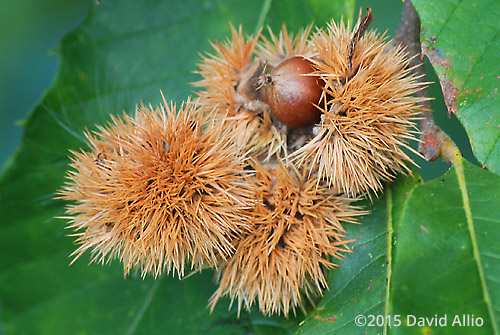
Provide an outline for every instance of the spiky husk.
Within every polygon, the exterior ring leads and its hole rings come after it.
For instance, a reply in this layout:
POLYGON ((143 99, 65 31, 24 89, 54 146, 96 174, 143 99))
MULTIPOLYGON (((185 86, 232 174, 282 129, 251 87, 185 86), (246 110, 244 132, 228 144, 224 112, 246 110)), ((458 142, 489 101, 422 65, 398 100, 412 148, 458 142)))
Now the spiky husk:
POLYGON ((272 32, 271 28, 268 29, 270 38, 267 38, 262 35, 260 40, 256 47, 255 54, 269 64, 271 68, 275 67, 285 60, 298 55, 308 58, 314 56, 316 51, 313 45, 309 43, 310 36, 313 25, 311 24, 304 29, 300 30, 296 36, 289 33, 285 25, 282 26, 282 29, 277 36, 272 32))
POLYGON ((411 73, 406 52, 400 47, 390 47, 383 36, 379 36, 374 32, 367 32, 356 44, 352 59, 352 70, 349 65, 348 56, 353 34, 342 22, 338 25, 332 21, 326 30, 318 30, 310 40, 318 52, 319 60, 312 60, 318 70, 318 74, 325 82, 325 96, 318 107, 323 111, 322 119, 315 129, 315 137, 291 155, 298 165, 307 165, 311 171, 317 172, 320 177, 326 179, 331 186, 349 195, 354 196, 371 191, 380 191, 383 180, 392 180, 397 172, 410 173, 404 161, 413 162, 402 148, 413 151, 407 143, 411 140, 415 140, 417 132, 414 123, 421 111, 419 103, 425 99, 411 96, 423 87, 411 73))
POLYGON ((260 34, 244 38, 241 27, 237 30, 231 26, 232 37, 223 44, 217 41, 212 43, 215 53, 204 55, 198 65, 199 69, 198 73, 204 78, 193 85, 201 87, 205 90, 198 93, 198 104, 208 110, 217 110, 219 118, 224 119, 228 127, 233 128, 235 141, 241 151, 249 151, 255 154, 265 153, 269 157, 283 150, 286 143, 286 136, 273 126, 268 106, 262 102, 263 89, 259 88, 258 81, 262 73, 264 64, 261 60, 253 58, 256 44, 260 34))
POLYGON ((354 222, 356 216, 364 213, 352 205, 352 199, 337 195, 322 184, 319 188, 317 181, 303 173, 299 175, 294 169, 280 164, 277 168, 268 170, 261 166, 256 166, 255 188, 258 201, 253 211, 253 222, 250 233, 235 241, 236 253, 218 269, 219 279, 219 287, 211 298, 210 303, 212 310, 223 295, 228 295, 232 301, 237 300, 239 314, 242 307, 250 309, 256 299, 262 314, 282 313, 286 316, 298 307, 302 308, 304 304, 304 296, 310 300, 322 294, 323 289, 327 287, 325 271, 337 265, 330 258, 342 259, 341 253, 350 251, 341 222, 354 222))
POLYGON ((134 117, 125 115, 120 119, 116 118, 105 128, 101 128, 93 135, 87 134, 90 152, 73 153, 72 168, 68 175, 68 180, 60 194, 62 198, 74 201, 67 208, 70 221, 69 228, 76 230, 78 249, 73 253, 78 259, 87 249, 92 251, 92 261, 105 262, 117 257, 122 260, 126 275, 133 268, 141 269, 143 277, 146 273, 153 273, 156 277, 164 271, 175 270, 181 277, 189 260, 195 269, 216 264, 217 259, 229 257, 233 252, 232 239, 245 230, 248 209, 252 208, 253 192, 243 180, 248 172, 244 170, 246 162, 244 157, 238 155, 230 145, 223 127, 210 116, 204 115, 188 101, 176 112, 175 106, 166 104, 155 109, 142 106, 138 108, 134 117))

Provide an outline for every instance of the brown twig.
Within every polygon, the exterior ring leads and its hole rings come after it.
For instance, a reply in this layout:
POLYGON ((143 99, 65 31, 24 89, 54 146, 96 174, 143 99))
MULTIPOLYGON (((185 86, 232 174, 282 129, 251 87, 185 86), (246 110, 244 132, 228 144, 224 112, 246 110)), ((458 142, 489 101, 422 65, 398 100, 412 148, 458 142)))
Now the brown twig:
POLYGON ((349 69, 351 72, 353 67, 352 63, 352 59, 356 45, 359 40, 363 35, 371 22, 373 20, 373 16, 371 12, 371 8, 369 7, 368 6, 366 15, 361 21, 361 11, 359 14, 359 18, 358 20, 359 24, 356 30, 355 31, 349 46, 347 57, 349 69))
MULTIPOLYGON (((430 161, 435 160, 439 157, 448 162, 452 163, 449 158, 450 156, 447 150, 453 148, 454 153, 458 150, 456 146, 453 142, 435 123, 429 101, 424 101, 422 104, 423 111, 420 123, 421 132, 419 150, 426 160, 430 161)), ((420 20, 416 11, 411 1, 405 1, 405 3, 399 28, 394 39, 395 43, 400 43, 407 48, 410 57, 412 57, 410 64, 414 72, 418 77, 418 82, 425 82, 425 74, 424 65, 422 59, 420 39, 420 20)), ((428 97, 428 91, 426 87, 415 94, 420 97, 428 97)))

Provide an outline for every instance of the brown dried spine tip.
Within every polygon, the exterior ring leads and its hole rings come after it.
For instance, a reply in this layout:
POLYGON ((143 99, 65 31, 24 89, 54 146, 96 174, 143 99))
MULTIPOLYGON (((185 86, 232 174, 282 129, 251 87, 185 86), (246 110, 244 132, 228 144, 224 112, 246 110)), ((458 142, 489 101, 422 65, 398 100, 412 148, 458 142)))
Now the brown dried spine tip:
POLYGON ((271 73, 265 75, 265 93, 267 101, 275 118, 284 124, 292 128, 300 128, 320 120, 321 111, 314 105, 318 104, 322 94, 322 89, 321 80, 317 77, 312 75, 315 71, 312 63, 308 60, 300 56, 296 56, 288 59, 279 64, 271 73))

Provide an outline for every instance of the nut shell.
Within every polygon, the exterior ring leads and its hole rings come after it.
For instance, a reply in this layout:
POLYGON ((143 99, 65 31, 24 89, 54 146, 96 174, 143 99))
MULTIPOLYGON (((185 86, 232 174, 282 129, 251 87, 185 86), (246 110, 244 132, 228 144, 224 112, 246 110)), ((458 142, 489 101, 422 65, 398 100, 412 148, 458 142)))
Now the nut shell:
POLYGON ((296 56, 288 59, 279 64, 266 78, 268 82, 265 89, 266 99, 275 118, 282 123, 292 128, 299 128, 304 127, 312 123, 319 121, 321 112, 316 106, 321 98, 322 90, 321 79, 315 76, 309 75, 315 72, 313 65, 310 61, 300 56, 296 56))

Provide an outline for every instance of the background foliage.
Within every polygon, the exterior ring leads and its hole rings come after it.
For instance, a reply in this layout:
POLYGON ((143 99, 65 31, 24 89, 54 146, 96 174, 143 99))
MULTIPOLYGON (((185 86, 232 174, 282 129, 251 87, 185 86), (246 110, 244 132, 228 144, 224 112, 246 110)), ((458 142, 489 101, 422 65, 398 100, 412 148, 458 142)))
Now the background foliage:
MULTIPOLYGON (((393 3, 315 0, 273 1, 214 0, 175 2, 163 1, 103 0, 100 5, 90 4, 90 12, 83 24, 63 39, 56 52, 60 55, 60 66, 56 81, 29 116, 18 152, 2 173, 0 182, 0 333, 13 334, 237 334, 241 333, 366 334, 392 333, 397 334, 500 334, 500 246, 496 241, 500 233, 500 177, 460 159, 446 172, 447 164, 418 161, 422 168, 412 177, 400 177, 395 184, 387 185, 384 195, 368 206, 372 213, 358 225, 347 226, 349 236, 359 240, 353 244, 354 253, 347 255, 341 267, 329 273, 330 289, 316 308, 287 320, 280 317, 265 318, 256 310, 238 317, 227 300, 221 301, 212 315, 205 307, 215 288, 210 270, 182 280, 168 276, 156 280, 134 276, 124 278, 120 264, 116 261, 108 265, 87 265, 85 255, 70 268, 68 256, 74 247, 64 228, 66 222, 53 218, 63 214, 63 202, 53 200, 54 193, 61 184, 68 164, 68 150, 84 147, 83 130, 108 121, 111 113, 132 112, 139 101, 160 103, 160 88, 170 100, 181 101, 191 94, 198 52, 209 51, 209 40, 227 38, 229 30, 228 20, 252 34, 260 24, 267 24, 277 31, 285 21, 290 32, 313 21, 319 26, 331 18, 354 17, 360 6, 372 6, 375 14, 374 28, 394 34, 402 7, 393 3), (449 315, 471 314, 484 320, 483 327, 359 327, 354 324, 355 316, 373 314, 427 317, 449 315)), ((457 114, 471 137, 477 159, 492 171, 498 172, 499 107, 496 98, 497 74, 486 70, 499 63, 497 48, 499 5, 452 1, 435 3, 421 0, 414 2, 422 18, 424 44, 442 82, 445 95, 455 93, 457 114), (487 31, 474 26, 479 18, 487 23, 487 31), (472 22, 468 29, 462 29, 466 22, 472 22)), ((455 119, 449 119, 437 84, 432 91, 436 99, 433 106, 440 125, 456 140, 469 160, 475 161, 455 119)))

